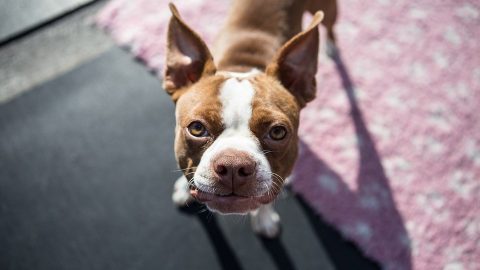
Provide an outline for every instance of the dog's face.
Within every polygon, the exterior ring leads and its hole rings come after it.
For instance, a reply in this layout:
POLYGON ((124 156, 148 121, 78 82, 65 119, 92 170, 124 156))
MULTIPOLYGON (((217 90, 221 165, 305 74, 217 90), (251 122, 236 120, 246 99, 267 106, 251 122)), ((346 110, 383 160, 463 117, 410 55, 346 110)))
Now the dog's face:
POLYGON ((196 188, 195 197, 206 204, 210 208, 223 213, 244 213, 257 208, 260 204, 270 202, 279 191, 284 179, 289 173, 294 163, 297 151, 297 133, 299 108, 292 95, 273 79, 263 74, 240 78, 229 74, 219 74, 200 80, 178 99, 176 110, 177 121, 175 151, 180 167, 186 169, 187 179, 193 179, 193 183, 196 188))
POLYGON ((315 96, 315 78, 318 49, 318 33, 317 26, 321 19, 317 17, 309 28, 287 42, 264 72, 254 69, 246 73, 216 71, 211 55, 205 44, 180 18, 175 8, 171 6, 173 15, 169 27, 167 60, 164 87, 176 103, 176 124, 175 151, 177 160, 187 179, 191 179, 192 195, 211 209, 225 214, 230 213, 242 214, 256 209, 261 205, 271 202, 280 191, 284 180, 290 173, 297 155, 297 134, 300 109, 315 96))

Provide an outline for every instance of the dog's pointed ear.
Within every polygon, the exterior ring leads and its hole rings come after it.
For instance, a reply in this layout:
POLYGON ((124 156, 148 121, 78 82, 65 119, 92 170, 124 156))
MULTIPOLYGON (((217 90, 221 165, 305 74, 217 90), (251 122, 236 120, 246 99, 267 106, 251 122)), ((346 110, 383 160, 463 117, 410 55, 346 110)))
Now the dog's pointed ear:
POLYGON ((176 101, 180 95, 182 91, 178 91, 198 81, 203 76, 215 74, 216 70, 211 54, 205 43, 181 18, 178 11, 174 5, 170 2, 169 6, 172 16, 169 23, 167 35, 167 43, 166 64, 164 70, 164 81, 163 86, 167 92, 171 95, 173 100, 176 101))
POLYGON ((266 68, 266 74, 278 78, 284 87, 292 93, 296 98, 299 105, 303 107, 310 101, 314 99, 316 94, 316 83, 315 76, 317 71, 319 44, 319 33, 318 26, 324 17, 323 12, 318 11, 314 16, 312 21, 308 28, 295 36, 282 46, 273 60, 266 68))

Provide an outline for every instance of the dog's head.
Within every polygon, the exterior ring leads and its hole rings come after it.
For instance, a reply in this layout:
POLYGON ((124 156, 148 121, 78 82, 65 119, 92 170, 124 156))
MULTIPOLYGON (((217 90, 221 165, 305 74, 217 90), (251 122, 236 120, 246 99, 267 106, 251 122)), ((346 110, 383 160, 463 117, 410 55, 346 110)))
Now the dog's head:
POLYGON ((164 87, 176 104, 175 154, 179 165, 192 186, 191 194, 198 200, 204 203, 212 210, 224 213, 246 213, 272 201, 280 191, 285 178, 290 174, 297 155, 297 132, 299 121, 299 111, 306 103, 315 97, 316 87, 315 78, 319 41, 318 25, 323 17, 321 13, 316 14, 311 25, 307 29, 291 39, 278 51, 277 55, 264 71, 254 70, 247 73, 240 73, 217 71, 212 57, 205 43, 180 17, 175 7, 171 5, 172 17, 169 24, 167 46, 167 56, 164 80, 164 87))

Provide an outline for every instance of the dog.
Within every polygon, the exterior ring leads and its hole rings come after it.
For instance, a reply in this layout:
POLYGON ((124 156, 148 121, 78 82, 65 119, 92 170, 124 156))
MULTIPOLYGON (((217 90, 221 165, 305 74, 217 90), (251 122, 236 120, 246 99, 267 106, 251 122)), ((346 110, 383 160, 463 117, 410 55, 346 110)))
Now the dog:
POLYGON ((175 152, 176 159, 183 174, 175 183, 172 197, 175 204, 183 206, 194 199, 206 205, 209 210, 223 214, 250 214, 253 231, 266 237, 276 237, 280 231, 280 218, 273 208, 272 203, 281 190, 286 178, 290 175, 297 157, 299 116, 301 109, 316 96, 316 78, 319 44, 319 26, 320 22, 326 27, 329 44, 335 44, 334 26, 338 7, 334 0, 238 0, 234 2, 226 23, 217 37, 212 53, 200 36, 182 19, 174 4, 168 4, 172 14, 167 31, 167 48, 163 86, 176 105, 175 152), (310 25, 302 31, 302 16, 305 11, 314 14, 310 25))

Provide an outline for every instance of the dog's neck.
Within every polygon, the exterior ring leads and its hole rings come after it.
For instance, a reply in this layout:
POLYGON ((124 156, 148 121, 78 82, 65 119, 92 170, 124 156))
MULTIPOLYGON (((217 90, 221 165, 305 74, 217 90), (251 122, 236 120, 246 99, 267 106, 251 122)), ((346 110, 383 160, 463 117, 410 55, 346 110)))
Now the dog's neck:
POLYGON ((213 51, 216 67, 220 70, 238 72, 246 72, 253 69, 264 70, 266 66, 272 59, 279 48, 294 35, 301 31, 301 25, 305 2, 304 0, 236 0, 232 8, 226 24, 217 37, 213 51))

